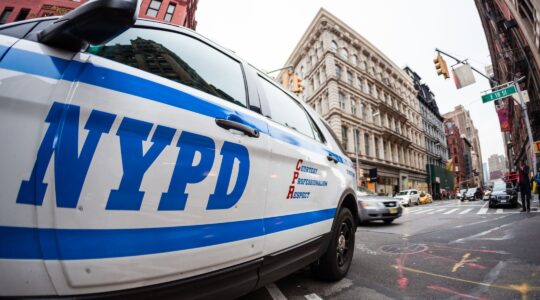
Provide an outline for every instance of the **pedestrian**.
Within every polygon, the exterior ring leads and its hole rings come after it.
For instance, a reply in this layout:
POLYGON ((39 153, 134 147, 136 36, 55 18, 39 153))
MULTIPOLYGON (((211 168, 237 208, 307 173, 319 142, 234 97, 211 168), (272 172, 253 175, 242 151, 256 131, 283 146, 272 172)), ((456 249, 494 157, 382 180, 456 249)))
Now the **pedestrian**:
POLYGON ((538 165, 537 168, 536 173, 533 178, 533 186, 535 187, 532 192, 535 194, 539 194, 540 196, 540 165, 538 165))
POLYGON ((522 212, 530 212, 531 190, 531 183, 530 179, 529 168, 526 164, 524 159, 520 162, 519 171, 519 187, 521 196, 522 208, 522 212))

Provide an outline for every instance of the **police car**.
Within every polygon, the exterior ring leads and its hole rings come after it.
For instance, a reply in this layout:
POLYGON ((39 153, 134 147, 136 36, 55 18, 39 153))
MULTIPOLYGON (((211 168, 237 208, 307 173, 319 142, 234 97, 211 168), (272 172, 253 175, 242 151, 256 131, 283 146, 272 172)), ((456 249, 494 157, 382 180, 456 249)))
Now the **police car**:
POLYGON ((97 0, 86 4, 62 17, 29 20, 0 27, 0 136, 2 140, 0 178, 0 296, 154 297, 197 298, 232 298, 254 290, 309 264, 320 278, 337 281, 346 275, 352 260, 357 217, 354 168, 326 124, 308 107, 283 90, 271 79, 233 54, 190 30, 146 20, 136 20, 137 0, 97 0))

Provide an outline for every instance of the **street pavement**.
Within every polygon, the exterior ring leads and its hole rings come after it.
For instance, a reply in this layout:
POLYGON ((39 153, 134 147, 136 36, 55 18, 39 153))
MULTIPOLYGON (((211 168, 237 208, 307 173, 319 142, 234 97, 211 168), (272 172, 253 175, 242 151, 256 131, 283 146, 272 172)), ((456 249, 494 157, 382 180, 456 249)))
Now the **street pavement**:
POLYGON ((326 282, 315 279, 307 268, 246 296, 242 299, 270 299, 274 300, 293 299, 488 299, 540 299, 540 214, 539 203, 535 200, 532 213, 520 213, 521 208, 507 208, 489 209, 486 201, 461 202, 457 200, 446 200, 420 206, 405 208, 403 216, 390 225, 378 221, 359 226, 356 235, 356 248, 352 266, 346 278, 336 283, 326 282))

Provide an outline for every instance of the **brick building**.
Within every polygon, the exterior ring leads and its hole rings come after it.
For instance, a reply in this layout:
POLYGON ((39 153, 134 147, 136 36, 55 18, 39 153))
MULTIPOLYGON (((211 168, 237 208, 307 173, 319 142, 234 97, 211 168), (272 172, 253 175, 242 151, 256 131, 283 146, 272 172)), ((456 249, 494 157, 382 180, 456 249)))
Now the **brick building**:
POLYGON ((458 188, 460 183, 466 180, 467 176, 466 169, 466 163, 464 159, 464 148, 463 141, 460 130, 456 125, 452 119, 446 119, 444 123, 445 134, 446 134, 449 156, 451 160, 450 167, 451 165, 451 170, 454 173, 455 187, 458 188))
MULTIPOLYGON (((40 17, 58 15, 63 15, 86 2, 88 0, 2 0, 0 3, 0 25, 7 23, 40 17)), ((139 17, 144 18, 157 20, 187 27, 192 29, 196 28, 195 12, 197 7, 198 0, 142 0, 141 6, 139 12, 139 17)))
MULTIPOLYGON (((520 88, 527 91, 529 101, 527 105, 533 140, 540 140, 540 0, 474 0, 484 29, 492 63, 492 77, 495 82, 502 83, 512 81, 517 78, 524 77, 524 79, 520 84, 520 88)), ((519 161, 525 158, 530 164, 532 160, 532 152, 530 148, 523 112, 519 105, 510 97, 495 101, 495 105, 498 109, 506 112, 509 120, 509 125, 503 133, 509 170, 514 172, 519 161)), ((537 161, 540 161, 540 157, 537 156, 537 161)))

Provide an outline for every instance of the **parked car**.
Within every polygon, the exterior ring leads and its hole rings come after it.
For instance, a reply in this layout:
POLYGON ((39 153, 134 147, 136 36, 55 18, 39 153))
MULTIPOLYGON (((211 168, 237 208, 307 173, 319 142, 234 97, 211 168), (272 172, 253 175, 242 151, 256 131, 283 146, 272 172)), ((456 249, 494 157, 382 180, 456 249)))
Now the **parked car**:
POLYGON ((467 200, 472 201, 476 200, 477 190, 478 189, 474 187, 472 188, 468 188, 464 193, 461 198, 461 201, 463 201, 467 200))
POLYGON ((359 211, 359 220, 363 223, 373 221, 382 220, 384 223, 389 224, 402 215, 402 208, 398 200, 392 197, 377 195, 378 194, 362 191, 357 191, 357 195, 359 211))
POLYGON ((456 194, 456 198, 462 200, 463 202, 466 193, 467 191, 467 189, 463 189, 459 190, 456 194))
POLYGON ((398 193, 394 196, 395 199, 399 199, 399 201, 401 205, 405 205, 410 207, 413 204, 418 205, 419 203, 419 191, 415 189, 410 189, 408 190, 404 190, 398 193))
POLYGON ((230 299, 238 297, 309 265, 318 277, 335 281, 347 275, 354 252, 358 211, 355 168, 328 125, 309 106, 232 52, 188 29, 150 20, 137 20, 138 0, 97 0, 87 2, 64 16, 29 20, 0 26, 0 136, 3 141, 0 174, 0 298, 133 298, 230 299))
POLYGON ((496 181, 493 186, 493 190, 490 195, 489 202, 489 208, 494 208, 498 206, 505 206, 518 207, 518 196, 516 189, 512 183, 507 183, 501 180, 502 181, 496 181))
POLYGON ((433 199, 431 195, 425 192, 421 192, 419 196, 419 204, 423 204, 432 203, 433 201, 433 199))

